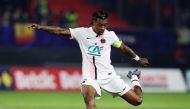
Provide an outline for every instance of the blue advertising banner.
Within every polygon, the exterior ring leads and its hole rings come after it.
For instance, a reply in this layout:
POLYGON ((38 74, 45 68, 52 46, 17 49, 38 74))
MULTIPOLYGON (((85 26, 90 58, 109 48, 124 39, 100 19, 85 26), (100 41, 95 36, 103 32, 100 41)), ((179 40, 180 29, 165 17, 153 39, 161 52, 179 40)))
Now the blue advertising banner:
POLYGON ((0 90, 13 90, 14 89, 13 86, 13 79, 10 73, 8 68, 0 68, 0 90))

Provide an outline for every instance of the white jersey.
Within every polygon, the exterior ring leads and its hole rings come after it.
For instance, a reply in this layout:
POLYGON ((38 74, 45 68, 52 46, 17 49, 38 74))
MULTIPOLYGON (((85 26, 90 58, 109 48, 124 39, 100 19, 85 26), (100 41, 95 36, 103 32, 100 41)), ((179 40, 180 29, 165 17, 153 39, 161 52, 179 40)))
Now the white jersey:
MULTIPOLYGON (((119 41, 119 39, 116 35, 115 32, 106 30, 104 31, 103 35, 97 36, 97 34, 93 31, 92 27, 87 28, 83 27, 79 27, 81 28, 77 28, 71 29, 70 27, 71 37, 72 39, 76 39, 79 44, 82 54, 82 76, 85 77, 89 77, 93 79, 105 79, 110 77, 111 76, 115 75, 115 71, 112 65, 111 64, 110 55, 111 49, 111 45, 112 45, 117 41, 119 41)), ((73 55, 74 57, 74 54, 73 55)))

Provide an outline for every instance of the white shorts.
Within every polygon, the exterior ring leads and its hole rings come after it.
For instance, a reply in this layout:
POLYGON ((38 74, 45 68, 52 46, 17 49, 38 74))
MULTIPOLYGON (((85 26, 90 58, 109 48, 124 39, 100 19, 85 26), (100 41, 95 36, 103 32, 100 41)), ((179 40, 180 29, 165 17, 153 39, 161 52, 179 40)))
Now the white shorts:
POLYGON ((123 95, 131 89, 131 87, 123 81, 120 77, 121 76, 115 76, 111 77, 107 79, 101 79, 95 80, 88 77, 83 77, 81 81, 81 85, 89 85, 93 87, 96 91, 96 93, 97 91, 96 98, 101 97, 101 89, 112 94, 114 96, 121 96, 123 95))

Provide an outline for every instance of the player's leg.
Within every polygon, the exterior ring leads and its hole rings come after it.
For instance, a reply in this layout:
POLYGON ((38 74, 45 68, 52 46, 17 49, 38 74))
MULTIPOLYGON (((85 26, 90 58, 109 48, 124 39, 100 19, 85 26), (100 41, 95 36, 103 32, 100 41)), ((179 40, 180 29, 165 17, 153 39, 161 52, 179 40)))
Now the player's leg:
POLYGON ((135 72, 129 72, 127 76, 131 79, 132 87, 133 88, 128 91, 123 95, 121 97, 131 104, 135 106, 137 106, 141 104, 143 100, 143 94, 139 81, 140 76, 141 72, 137 70, 133 71, 135 72))
POLYGON ((101 96, 101 90, 99 85, 96 80, 86 77, 84 78, 82 78, 81 83, 81 91, 83 95, 84 99, 87 109, 97 109, 95 103, 95 97, 97 98, 101 96))
MULTIPOLYGON (((134 90, 135 89, 132 89, 130 90, 120 97, 122 98, 128 102, 129 103, 135 106, 137 106, 141 104, 143 100, 142 92, 139 96, 134 90)), ((139 90, 139 87, 134 86, 138 89, 136 90, 139 90)))
POLYGON ((95 99, 96 91, 92 86, 88 85, 82 85, 81 90, 81 91, 83 95, 84 99, 87 109, 98 109, 96 108, 95 99))

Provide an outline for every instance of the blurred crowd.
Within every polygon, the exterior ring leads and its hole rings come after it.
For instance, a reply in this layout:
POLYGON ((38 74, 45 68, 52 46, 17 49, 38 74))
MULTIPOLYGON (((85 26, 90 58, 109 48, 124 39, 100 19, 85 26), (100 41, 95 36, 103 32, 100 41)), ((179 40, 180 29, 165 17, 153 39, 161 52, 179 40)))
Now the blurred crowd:
POLYGON ((122 19, 127 20, 129 26, 136 27, 156 28, 168 28, 185 27, 190 28, 190 1, 188 0, 87 0, 91 3, 96 4, 101 4, 101 6, 107 10, 115 12, 116 15, 122 19))
MULTIPOLYGON (((104 8, 109 11, 115 12, 115 15, 128 22, 129 26, 134 27, 144 27, 153 28, 151 27, 160 28, 170 28, 183 27, 190 28, 190 1, 188 0, 102 0, 87 0, 87 2, 95 4, 100 4, 104 8)), ((0 3, 0 23, 3 25, 11 24, 17 22, 33 22, 42 24, 47 25, 54 25, 65 26, 76 27, 77 25, 77 20, 79 15, 72 8, 66 12, 64 12, 59 16, 55 15, 55 13, 48 9, 48 0, 1 0, 0 3)))
POLYGON ((78 14, 76 13, 74 9, 67 10, 67 12, 63 12, 60 16, 55 15, 52 11, 48 9, 48 0, 1 0, 0 3, 0 21, 1 25, 8 25, 13 24, 19 22, 31 22, 38 23, 44 25, 50 25, 63 26, 76 27, 77 25, 78 14))

